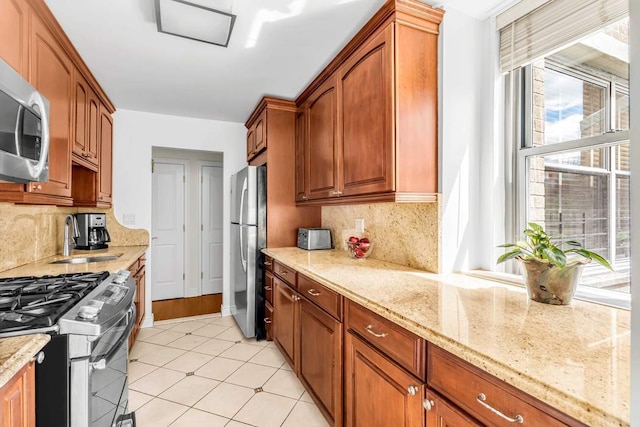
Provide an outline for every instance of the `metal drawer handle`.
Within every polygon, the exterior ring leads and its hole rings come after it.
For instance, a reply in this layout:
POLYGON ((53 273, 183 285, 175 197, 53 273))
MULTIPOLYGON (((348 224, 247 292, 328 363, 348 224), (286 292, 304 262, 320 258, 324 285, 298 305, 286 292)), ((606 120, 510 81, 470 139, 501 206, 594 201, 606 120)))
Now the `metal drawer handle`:
POLYGON ((316 289, 310 289, 306 292, 312 296, 316 297, 321 295, 322 294, 316 291, 314 290, 316 289))
POLYGON ((268 261, 265 261, 264 264, 266 266, 272 266, 272 263, 268 261))
POLYGON ((433 400, 430 400, 427 399, 423 400, 423 407, 424 407, 426 411, 430 411, 434 406, 435 405, 433 400))
POLYGON ((518 414, 513 418, 509 417, 498 410, 494 408, 486 402, 486 396, 484 393, 480 393, 476 398, 476 401, 484 407, 505 420, 511 423, 518 423, 523 424, 524 420, 522 416, 518 414))
POLYGON ((370 324, 365 327, 365 328, 367 332, 377 338, 383 338, 387 336, 389 334, 387 333, 377 333, 372 330, 372 325, 370 324))
POLYGON ((419 389, 418 387, 414 385, 410 385, 407 389, 409 395, 414 396, 415 396, 419 389))
POLYGON ((267 291, 271 291, 272 289, 272 287, 270 286, 265 286, 264 290, 265 289, 267 291))
POLYGON ((284 270, 279 270, 279 272, 277 273, 284 275, 288 274, 288 272, 284 270))
POLYGON ((267 324, 271 324, 272 322, 272 320, 271 319, 267 317, 268 318, 264 318, 264 322, 267 324))

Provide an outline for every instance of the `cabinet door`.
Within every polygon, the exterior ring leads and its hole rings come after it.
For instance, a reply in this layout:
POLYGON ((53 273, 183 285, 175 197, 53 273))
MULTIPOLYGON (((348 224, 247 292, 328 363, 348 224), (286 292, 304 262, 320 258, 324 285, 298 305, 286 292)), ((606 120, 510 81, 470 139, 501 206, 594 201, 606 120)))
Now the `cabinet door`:
POLYGON ((340 111, 341 117, 340 137, 342 150, 343 190, 343 196, 348 196, 392 191, 394 186, 393 61, 393 25, 388 26, 362 46, 340 69, 338 73, 340 111))
POLYGON ((24 77, 28 77, 28 52, 29 28, 28 23, 29 15, 28 6, 24 0, 0 0, 0 57, 17 71, 24 77))
POLYGON ((308 157, 305 149, 307 125, 306 120, 306 113, 304 108, 300 108, 296 114, 296 142, 295 147, 296 169, 296 173, 295 177, 296 181, 296 201, 306 201, 308 198, 308 192, 305 174, 308 162, 308 157))
POLYGON ((272 306, 269 302, 265 302, 265 317, 266 341, 273 341, 273 330, 274 310, 272 306))
POLYGON ((138 301, 137 312, 136 323, 140 326, 144 318, 145 314, 145 297, 146 275, 144 267, 136 274, 136 290, 138 295, 137 297, 138 301))
POLYGON ((111 115, 101 103, 100 108, 100 159, 98 197, 98 205, 106 206, 110 206, 112 199, 112 136, 113 128, 111 115))
POLYGON ((406 427, 423 427, 425 423, 425 412, 422 405, 425 385, 409 374, 351 333, 346 333, 345 344, 346 348, 345 371, 345 424, 349 427, 385 427, 389 426, 406 427))
POLYGON ((24 367, 4 386, 0 390, 0 422, 3 427, 35 427, 35 391, 34 362, 31 362, 24 367))
POLYGON ((97 167, 99 163, 100 137, 100 102, 94 91, 89 86, 88 91, 88 139, 85 150, 87 160, 96 166, 94 170, 98 171, 97 167))
POLYGON ((299 296, 290 287, 285 284, 278 278, 274 278, 274 299, 273 306, 274 312, 273 316, 274 328, 274 340, 291 366, 295 369, 296 365, 297 325, 297 309, 299 296))
POLYGON ((86 155, 86 151, 88 143, 88 127, 89 123, 88 116, 89 97, 88 90, 88 84, 78 70, 74 70, 74 84, 73 127, 73 144, 72 151, 75 156, 79 157, 81 162, 84 163, 86 155))
POLYGON ((251 127, 247 132, 247 161, 251 160, 254 157, 255 153, 255 127, 251 127))
POLYGON ((425 408, 427 408, 427 427, 481 427, 481 424, 478 423, 461 410, 452 405, 431 390, 427 390, 426 395, 426 401, 425 408))
POLYGON ((310 96, 307 109, 307 127, 305 149, 305 156, 308 156, 308 167, 305 171, 309 199, 321 199, 339 196, 339 150, 337 134, 337 92, 335 79, 329 79, 310 96))
POLYGON ((265 110, 259 117, 256 121, 254 126, 255 130, 255 154, 257 154, 267 147, 267 110, 265 110))
POLYGON ((342 425, 342 328, 339 322, 307 300, 303 298, 300 301, 300 363, 299 374, 302 381, 321 404, 320 409, 334 422, 330 423, 335 427, 342 425))
POLYGON ((50 104, 50 124, 49 181, 42 183, 32 183, 27 186, 29 192, 71 198, 71 141, 70 132, 73 79, 73 66, 65 52, 45 25, 35 14, 31 14, 30 65, 30 80, 34 87, 46 97, 50 104))

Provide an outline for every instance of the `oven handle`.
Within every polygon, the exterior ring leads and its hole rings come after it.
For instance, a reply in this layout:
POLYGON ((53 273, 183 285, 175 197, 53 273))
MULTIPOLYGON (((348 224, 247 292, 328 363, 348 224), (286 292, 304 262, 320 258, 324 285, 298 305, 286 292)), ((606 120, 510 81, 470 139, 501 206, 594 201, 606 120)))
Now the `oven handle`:
POLYGON ((136 312, 136 308, 134 303, 128 311, 127 314, 128 319, 127 321, 127 325, 123 334, 116 344, 113 347, 104 357, 96 362, 89 363, 90 369, 95 370, 103 370, 107 367, 107 362, 120 350, 122 346, 128 342, 129 335, 132 329, 135 322, 136 312))

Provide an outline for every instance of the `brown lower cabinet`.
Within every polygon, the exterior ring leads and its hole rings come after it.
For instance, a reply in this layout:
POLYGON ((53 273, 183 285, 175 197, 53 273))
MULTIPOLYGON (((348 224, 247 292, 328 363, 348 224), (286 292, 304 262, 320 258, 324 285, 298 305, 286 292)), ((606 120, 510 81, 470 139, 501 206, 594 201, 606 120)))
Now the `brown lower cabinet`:
POLYGON ((140 330, 145 314, 145 296, 146 276, 145 269, 146 255, 143 255, 135 261, 129 268, 130 275, 134 278, 136 286, 136 293, 134 299, 134 304, 136 308, 136 315, 135 322, 129 337, 129 351, 130 351, 140 330))
POLYGON ((383 355, 353 333, 347 332, 345 338, 346 355, 345 360, 345 426, 350 427, 379 427, 396 426, 401 427, 424 426, 425 420, 425 412, 423 408, 423 398, 425 391, 425 384, 414 377, 392 362, 383 355))
POLYGON ((305 387, 323 415, 332 426, 342 426, 343 418, 343 384, 342 380, 343 368, 343 330, 341 320, 342 297, 327 289, 322 285, 292 271, 277 262, 273 282, 273 340, 305 387), (284 275, 288 279, 282 279, 278 274, 284 275), (303 285, 297 291, 292 288, 303 285))
POLYGON ((470 427, 489 426, 504 427, 520 423, 520 416, 526 426, 552 427, 559 426, 585 426, 574 419, 403 328, 276 260, 268 259, 269 278, 272 300, 267 302, 267 315, 272 321, 273 340, 331 426, 338 427, 470 427))
POLYGON ((324 416, 335 426, 342 426, 342 341, 342 324, 338 321, 303 297, 299 302, 299 327, 300 331, 299 346, 299 377, 301 381, 310 391, 324 416))
POLYGON ((34 362, 31 362, 26 365, 6 384, 0 390, 0 424, 4 427, 35 427, 35 369, 34 362))

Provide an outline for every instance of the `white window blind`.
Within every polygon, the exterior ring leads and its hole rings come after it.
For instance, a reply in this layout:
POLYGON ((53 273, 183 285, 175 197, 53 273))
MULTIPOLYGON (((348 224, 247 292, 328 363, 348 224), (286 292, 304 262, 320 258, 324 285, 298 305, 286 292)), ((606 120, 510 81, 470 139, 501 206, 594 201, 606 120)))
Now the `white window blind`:
POLYGON ((542 57, 603 27, 624 17, 628 14, 628 0, 552 0, 500 29, 500 66, 502 72, 507 72, 529 63, 538 58, 542 57))

